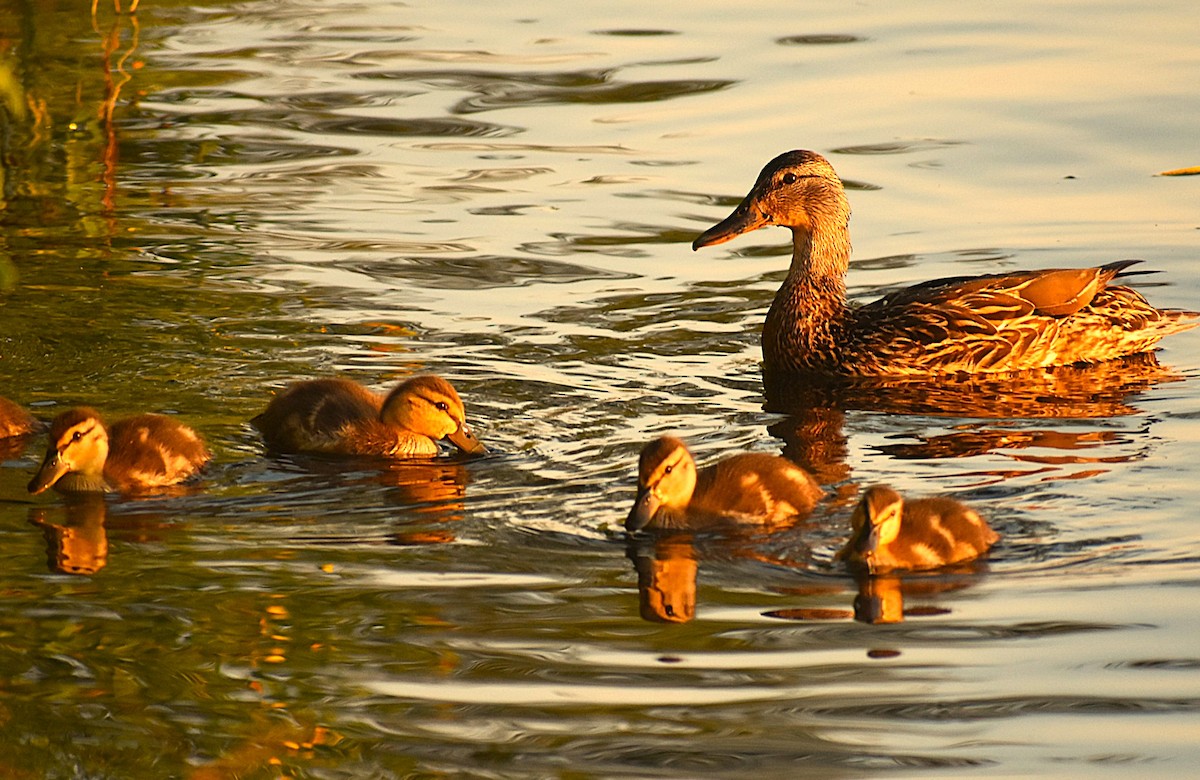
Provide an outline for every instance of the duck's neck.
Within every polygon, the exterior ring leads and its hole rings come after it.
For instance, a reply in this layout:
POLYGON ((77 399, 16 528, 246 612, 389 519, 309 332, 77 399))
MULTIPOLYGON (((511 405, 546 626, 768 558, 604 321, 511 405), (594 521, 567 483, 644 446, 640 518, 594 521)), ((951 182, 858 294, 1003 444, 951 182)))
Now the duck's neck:
POLYGON ((788 275, 775 297, 767 316, 762 337, 765 367, 770 371, 828 370, 835 367, 839 343, 847 314, 844 276, 848 266, 850 251, 848 233, 843 222, 839 229, 830 230, 793 228, 793 255, 788 275))

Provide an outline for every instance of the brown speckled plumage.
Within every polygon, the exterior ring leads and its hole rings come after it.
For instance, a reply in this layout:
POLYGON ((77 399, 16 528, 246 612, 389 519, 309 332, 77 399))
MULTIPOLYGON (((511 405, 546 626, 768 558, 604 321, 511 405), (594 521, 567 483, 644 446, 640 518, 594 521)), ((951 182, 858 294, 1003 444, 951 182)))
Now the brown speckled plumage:
POLYGON ((785 458, 764 453, 744 453, 732 455, 699 470, 685 444, 674 437, 660 437, 645 446, 639 460, 638 496, 626 522, 626 529, 632 532, 645 528, 694 528, 728 521, 760 523, 776 523, 809 513, 824 493, 806 471, 785 458))
POLYGON ((912 286, 858 308, 846 305, 844 277, 850 258, 849 205, 840 179, 823 156, 809 151, 792 151, 775 158, 763 169, 751 191, 730 216, 695 239, 694 250, 726 241, 768 224, 788 227, 793 233, 793 256, 789 273, 770 307, 762 333, 764 368, 769 373, 815 373, 855 375, 933 374, 949 372, 1012 372, 1050 366, 1103 361, 1152 349, 1164 336, 1197 326, 1200 313, 1154 308, 1136 291, 1109 283, 1135 261, 1120 261, 1096 268, 1048 270, 941 279, 912 286))
POLYGON ((999 538, 979 514, 960 502, 946 497, 932 497, 907 501, 894 489, 880 484, 866 489, 853 513, 851 537, 837 555, 837 559, 875 574, 899 570, 927 570, 970 561, 984 555, 999 538))

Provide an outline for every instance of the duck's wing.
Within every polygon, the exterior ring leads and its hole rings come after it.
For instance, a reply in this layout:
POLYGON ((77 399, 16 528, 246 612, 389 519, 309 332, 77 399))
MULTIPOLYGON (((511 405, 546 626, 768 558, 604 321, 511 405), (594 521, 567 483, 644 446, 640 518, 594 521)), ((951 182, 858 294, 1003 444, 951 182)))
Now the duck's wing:
POLYGON ((1140 260, 1124 260, 1097 267, 1073 269, 1058 269, 944 278, 920 283, 889 294, 864 308, 878 310, 899 308, 911 305, 944 306, 968 306, 994 321, 1034 314, 1056 317, 1068 316, 1086 307, 1110 281, 1140 260))
POLYGON ((112 424, 109 429, 110 450, 104 469, 105 477, 122 491, 167 486, 185 480, 195 473, 211 458, 202 438, 192 429, 173 418, 155 414, 142 414, 120 420, 112 424))
POLYGON ((824 492, 804 469, 782 457, 761 453, 740 453, 698 470, 696 484, 689 511, 771 523, 809 514, 824 492))
POLYGON ((285 452, 346 452, 346 433, 378 422, 381 399, 377 394, 352 382, 342 380, 325 379, 300 382, 291 385, 272 400, 265 411, 251 420, 270 448, 285 452))
POLYGON ((871 354, 880 365, 903 366, 913 371, 1018 371, 1050 365, 1106 360, 1150 349, 1164 335, 1196 325, 1188 312, 1158 311, 1133 289, 1108 283, 1138 260, 1126 260, 1095 268, 1061 269, 933 280, 900 290, 856 310, 851 335, 860 354, 871 354))

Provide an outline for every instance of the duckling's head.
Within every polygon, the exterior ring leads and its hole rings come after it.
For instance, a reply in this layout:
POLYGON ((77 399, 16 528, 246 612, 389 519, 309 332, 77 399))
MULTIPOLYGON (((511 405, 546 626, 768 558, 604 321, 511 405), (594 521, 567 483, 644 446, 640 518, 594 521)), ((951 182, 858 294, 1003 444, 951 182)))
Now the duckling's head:
POLYGON ((109 449, 108 434, 97 412, 89 408, 80 407, 63 412, 52 422, 49 437, 49 445, 41 467, 28 485, 28 492, 37 494, 54 485, 68 473, 74 473, 87 480, 103 482, 103 470, 109 449))
POLYGON ((851 520, 852 530, 851 537, 837 556, 852 563, 864 564, 871 571, 876 552, 895 541, 900 532, 903 513, 903 498, 896 490, 884 485, 875 485, 865 490, 853 513, 851 520))
POLYGON ((486 452, 486 448, 478 440, 465 420, 465 410, 459 395, 448 381, 433 375, 423 375, 408 379, 393 390, 386 399, 381 410, 381 418, 384 423, 402 428, 428 437, 436 441, 446 438, 464 453, 479 454, 486 452))
POLYGON ((798 241, 800 235, 810 236, 822 226, 828 225, 831 233, 843 236, 849 220, 850 210, 841 181, 828 161, 818 153, 804 150, 795 150, 779 155, 763 168, 749 193, 729 216, 697 237, 692 244, 693 250, 722 243, 742 234, 765 226, 778 225, 790 228, 798 241))
POLYGON ((684 443, 677 438, 664 436, 651 442, 644 447, 640 456, 637 499, 625 523, 626 530, 632 533, 642 529, 652 523, 660 524, 682 514, 692 498, 697 479, 695 462, 684 443))

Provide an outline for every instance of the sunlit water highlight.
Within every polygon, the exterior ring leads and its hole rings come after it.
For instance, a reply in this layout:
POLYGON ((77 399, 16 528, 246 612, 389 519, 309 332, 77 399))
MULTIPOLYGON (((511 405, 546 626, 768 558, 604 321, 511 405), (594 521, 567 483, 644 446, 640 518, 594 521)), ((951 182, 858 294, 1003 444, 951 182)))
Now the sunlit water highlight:
POLYGON ((217 460, 186 495, 79 503, 24 492, 45 439, 1 451, 0 768, 15 776, 665 776, 793 774, 1187 774, 1198 762, 1200 534, 1196 530, 1200 333, 1172 337, 1153 365, 1054 375, 1038 386, 857 393, 762 386, 757 333, 790 252, 782 230, 693 254, 689 241, 730 210, 771 155, 800 146, 826 153, 849 186, 855 254, 847 286, 858 302, 932 277, 1145 258, 1140 288, 1159 306, 1197 307, 1197 178, 1153 175, 1194 164, 1199 68, 1191 6, 1096 3, 806 7, 725 5, 250 2, 210 6, 144 1, 135 18, 54 3, 1 10, 0 84, 6 115, 0 243, 0 391, 47 418, 78 402, 118 415, 150 409, 180 415, 207 436, 217 460), (491 456, 396 467, 267 456, 247 422, 286 381, 339 372, 380 390, 423 370, 451 378, 491 456), (640 444, 665 431, 685 437, 701 461, 738 449, 780 452, 814 468, 832 496, 806 524, 781 532, 626 542, 622 534, 640 444), (833 563, 858 487, 883 480, 908 493, 948 492, 978 508, 1004 536, 986 564, 963 571, 858 584, 833 563))

